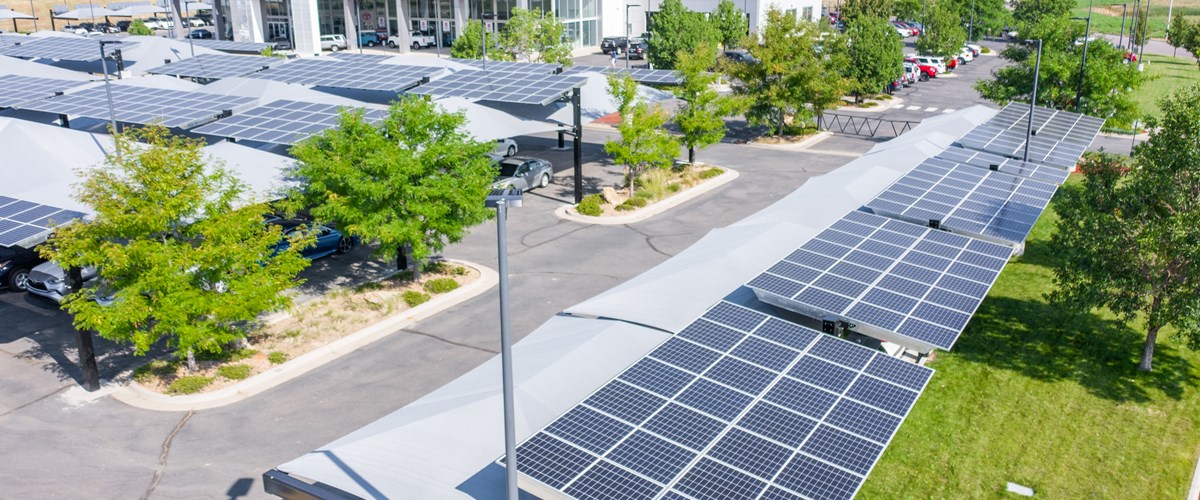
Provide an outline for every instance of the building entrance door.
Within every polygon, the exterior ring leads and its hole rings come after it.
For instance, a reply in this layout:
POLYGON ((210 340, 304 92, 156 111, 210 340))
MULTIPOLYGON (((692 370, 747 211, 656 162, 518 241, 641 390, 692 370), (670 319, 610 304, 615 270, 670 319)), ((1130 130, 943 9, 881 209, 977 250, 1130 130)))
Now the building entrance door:
POLYGON ((289 30, 290 26, 286 19, 280 20, 268 19, 266 23, 266 38, 271 41, 284 40, 290 40, 289 30))

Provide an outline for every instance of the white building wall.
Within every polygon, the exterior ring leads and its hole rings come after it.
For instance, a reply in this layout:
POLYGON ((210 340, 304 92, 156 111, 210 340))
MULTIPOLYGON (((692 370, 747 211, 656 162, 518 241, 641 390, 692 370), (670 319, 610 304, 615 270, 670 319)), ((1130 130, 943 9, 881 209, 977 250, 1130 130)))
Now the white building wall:
MULTIPOLYGON (((263 30, 263 20, 260 0, 230 0, 230 14, 233 38, 236 41, 264 43, 263 30)), ((316 13, 315 0, 313 0, 312 12, 316 13)))
POLYGON ((294 51, 301 55, 319 55, 321 51, 319 40, 320 32, 317 14, 317 0, 289 0, 289 6, 293 28, 294 51))

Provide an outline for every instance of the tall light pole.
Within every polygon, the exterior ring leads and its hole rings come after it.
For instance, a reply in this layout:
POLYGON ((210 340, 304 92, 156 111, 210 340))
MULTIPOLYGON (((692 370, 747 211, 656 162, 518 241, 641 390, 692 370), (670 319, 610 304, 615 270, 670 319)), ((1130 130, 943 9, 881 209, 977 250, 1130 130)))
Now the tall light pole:
POLYGON ((115 117, 115 109, 113 100, 108 72, 108 67, 104 47, 108 44, 118 43, 120 42, 105 40, 98 40, 100 51, 102 67, 102 72, 104 75, 104 84, 107 100, 108 107, 110 112, 110 124, 112 128, 112 133, 120 133, 115 117))
POLYGON ((34 16, 33 20, 34 32, 38 31, 36 10, 34 8, 33 0, 30 0, 30 13, 34 16))
MULTIPOLYGON (((1092 15, 1092 7, 1093 1, 1089 0, 1089 14, 1086 20, 1085 37, 1084 37, 1082 57, 1081 61, 1080 74, 1077 89, 1075 112, 1080 112, 1082 93, 1082 89, 1084 80, 1090 34, 1090 26, 1092 15)), ((1082 20, 1079 18, 1071 18, 1074 20, 1082 20)))
POLYGON ((1032 136, 1032 129, 1033 117, 1035 109, 1039 76, 1040 76, 1040 60, 1042 53, 1042 39, 1032 40, 1027 39, 1024 43, 1030 43, 1037 42, 1037 53, 1035 63, 1035 69, 1028 121, 1027 124, 1027 130, 1024 148, 1023 159, 1024 163, 1029 161, 1029 147, 1032 136))
POLYGON ((1127 7, 1127 3, 1122 5, 1123 9, 1122 18, 1122 22, 1119 36, 1118 49, 1123 50, 1123 45, 1125 30, 1126 15, 1127 7))
POLYGON ((971 16, 970 20, 968 40, 973 42, 973 31, 975 16, 975 2, 976 1, 972 0, 971 5, 971 16))
POLYGON ((640 7, 640 4, 625 4, 626 24, 626 40, 625 57, 626 69, 630 69, 630 65, 629 52, 632 47, 632 42, 630 39, 630 34, 631 28, 630 24, 629 11, 630 7, 640 7))
POLYGON ((516 447, 511 342, 508 309, 508 273, 506 228, 507 208, 518 208, 522 206, 522 192, 518 189, 509 186, 508 188, 494 190, 486 197, 485 206, 497 209, 497 231, 501 344, 502 382, 505 446, 505 463, 507 479, 506 491, 508 500, 518 500, 516 447))

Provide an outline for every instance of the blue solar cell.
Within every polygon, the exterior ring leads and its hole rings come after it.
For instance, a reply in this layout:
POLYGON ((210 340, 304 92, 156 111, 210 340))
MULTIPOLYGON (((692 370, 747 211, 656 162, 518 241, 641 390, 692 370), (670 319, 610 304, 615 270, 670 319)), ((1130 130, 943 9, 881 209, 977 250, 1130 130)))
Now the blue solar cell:
POLYGON ((883 271, 890 267, 893 260, 888 258, 861 251, 854 251, 844 257, 845 261, 873 269, 883 271))
POLYGON ((862 479, 855 475, 801 454, 796 454, 780 474, 776 481, 778 484, 811 498, 834 500, 849 499, 853 497, 862 479))
POLYGON ((879 271, 854 264, 845 262, 839 262, 830 269, 830 273, 864 283, 871 284, 883 274, 879 271))
POLYGON ((922 391, 932 375, 932 370, 915 364, 880 354, 877 354, 869 364, 864 372, 873 376, 916 391, 922 391))
POLYGON ((560 488, 597 460, 597 457, 544 433, 538 433, 517 448, 517 470, 553 488, 560 488))
POLYGON ((576 406, 545 429, 547 433, 595 453, 603 453, 631 432, 632 427, 613 418, 586 407, 576 406))
MULTIPOLYGON (((926 240, 924 240, 917 243, 913 248, 919 251, 945 258, 952 259, 956 258, 961 251, 961 247, 953 247, 926 240)), ((932 232, 929 234, 940 234, 937 232, 932 232)))
POLYGON ((939 287, 981 300, 987 293, 989 286, 984 284, 950 275, 944 275, 935 283, 939 287))
POLYGON ((851 344, 845 341, 826 336, 822 336, 812 348, 809 354, 837 363, 855 370, 860 370, 866 366, 875 353, 865 348, 851 344))
POLYGON ((811 356, 805 356, 799 360, 793 368, 789 371, 787 375, 839 394, 846 390, 857 375, 856 372, 816 358, 811 356))
POLYGON ((858 401, 900 416, 905 415, 917 398, 917 393, 870 377, 859 377, 845 395, 858 401))
POLYGON ((766 315, 738 306, 725 302, 720 302, 703 315, 704 318, 747 332, 751 331, 765 319, 766 315))
POLYGON ((982 283, 990 283, 994 282, 999 273, 996 271, 989 270, 960 262, 956 262, 951 266, 947 272, 949 274, 973 280, 982 283))
POLYGON ((694 458, 696 454, 674 444, 643 431, 636 431, 622 442, 607 455, 608 459, 618 464, 623 465, 638 473, 664 484, 669 482, 694 458))
POLYGON ((916 241, 915 237, 890 231, 880 230, 872 235, 873 239, 894 245, 904 247, 906 248, 912 245, 912 243, 916 241))
POLYGON ((944 349, 949 349, 957 338, 959 331, 929 323, 916 318, 908 318, 900 327, 896 332, 944 349))
POLYGON ((958 260, 986 269, 996 271, 1000 271, 1006 265, 1007 261, 1003 259, 989 256, 969 251, 964 251, 958 258, 958 260))
POLYGON ((955 311, 929 303, 922 303, 912 312, 911 316, 934 324, 939 325, 956 330, 961 330, 970 318, 969 314, 955 311))
POLYGON ((837 400, 838 396, 797 381, 785 378, 778 381, 767 393, 763 399, 810 417, 820 419, 837 400))
MULTIPOLYGON (((912 310, 916 305, 918 300, 910 296, 903 295, 886 290, 882 288, 874 288, 866 293, 861 300, 866 303, 891 310, 902 314, 906 314, 912 310)), ((925 287, 923 291, 917 283, 918 287, 914 287, 915 290, 923 294, 929 287, 925 287)), ((922 295, 916 295, 917 298, 922 295)), ((902 280, 902 278, 895 278, 902 280)))
POLYGON ((967 245, 967 249, 973 251, 998 258, 1006 260, 1011 257, 1013 250, 1010 246, 1003 245, 977 240, 972 240, 967 245))
POLYGON ((908 297, 921 297, 925 295, 931 287, 927 284, 925 284, 898 276, 893 276, 889 275, 879 280, 877 286, 882 289, 889 290, 908 297))
POLYGON ((920 252, 911 251, 902 258, 901 261, 937 271, 945 271, 950 265, 952 261, 938 257, 933 255, 920 252))
POLYGON ((727 467, 707 458, 703 458, 678 481, 674 488, 684 493, 702 499, 718 499, 755 498, 764 488, 766 484, 750 476, 727 467))
POLYGON ((867 289, 868 285, 829 274, 826 274, 812 284, 824 290, 833 292, 846 297, 857 297, 867 289))
POLYGON ((836 229, 840 231, 861 236, 866 236, 871 234, 875 229, 875 227, 861 224, 846 219, 842 219, 830 226, 832 229, 836 229))
POLYGON ((696 320, 677 335, 722 352, 727 351, 747 335, 724 326, 704 320, 696 320))
POLYGON ((777 263, 767 270, 769 272, 793 280, 805 283, 810 282, 821 274, 820 271, 807 267, 791 263, 785 260, 777 263))
POLYGON ((767 339, 792 348, 803 350, 816 339, 820 334, 814 330, 774 318, 771 318, 766 322, 755 332, 756 336, 767 339))
POLYGON ((801 248, 794 251, 785 258, 786 261, 797 264, 801 264, 810 268, 821 270, 826 269, 831 266, 836 262, 835 258, 822 255, 801 248))
POLYGON ((725 357, 718 362, 703 375, 709 379, 719 382, 752 395, 757 395, 774 380, 775 374, 770 371, 730 357, 725 357))
MULTIPOLYGON (((801 248, 807 250, 816 254, 832 258, 841 258, 852 250, 847 247, 830 243, 818 239, 814 239, 804 244, 801 248)), ((801 261, 795 261, 799 263, 805 263, 801 261)))
POLYGON ((747 287, 763 290, 781 296, 791 298, 804 288, 803 284, 782 277, 767 273, 762 273, 746 284, 747 287))
POLYGON ((651 359, 643 359, 617 377, 635 386, 666 397, 672 397, 696 377, 689 373, 651 359))
POLYGON ((614 380, 585 400, 585 404, 633 424, 640 424, 666 403, 665 399, 622 382, 614 380))
POLYGON ((817 422, 799 414, 767 402, 758 402, 737 422, 738 426, 780 442, 792 447, 799 447, 817 422))
POLYGON ((762 495, 759 500, 808 500, 803 497, 787 491, 775 486, 771 486, 762 495))
POLYGON ((883 451, 883 446, 862 439, 828 426, 820 425, 802 447, 800 451, 863 475, 867 474, 883 451))
POLYGON ((32 202, 21 200, 17 200, 0 207, 0 217, 10 218, 17 214, 34 208, 38 206, 38 204, 32 202))
POLYGON ((971 314, 980 301, 970 297, 938 288, 934 288, 925 298, 926 301, 953 309, 971 314))
POLYGON ((644 428, 685 446, 698 451, 702 450, 717 437, 727 424, 677 404, 671 403, 665 407, 645 424, 644 428))
MULTIPOLYGON (((937 271, 905 263, 899 263, 891 269, 890 273, 894 275, 929 285, 935 284, 942 275, 937 271)), ((928 256, 930 259, 935 257, 928 256)))
POLYGON ((885 243, 878 241, 868 240, 858 247, 861 250, 893 259, 900 257, 905 252, 905 248, 885 243))
POLYGON ((576 480, 565 490, 567 494, 581 500, 607 500, 615 498, 652 498, 662 491, 662 487, 649 480, 645 479, 605 461, 600 461, 576 480))
POLYGON ((732 350, 731 354, 745 360, 774 371, 783 371, 800 353, 796 351, 752 336, 732 350))
POLYGON ((817 238, 848 247, 854 247, 863 241, 864 237, 862 236, 842 232, 830 229, 822 232, 817 238))
POLYGON ((708 451, 707 456, 721 461, 743 471, 748 472, 760 478, 770 480, 785 464, 794 452, 790 449, 736 428, 732 428, 708 451))
POLYGON ((852 299, 814 288, 809 287, 795 297, 798 302, 812 306, 822 310, 833 312, 840 312, 850 305, 852 299))
POLYGON ((699 374, 710 367, 722 354, 690 341, 678 338, 672 338, 653 351, 650 356, 680 368, 699 374))
POLYGON ((675 399, 681 403, 723 420, 731 420, 749 405, 754 398, 704 379, 699 379, 675 399))
POLYGON ((901 418, 850 400, 842 399, 833 407, 824 421, 837 427, 857 435, 865 437, 881 444, 887 443, 901 422, 901 418))
POLYGON ((888 330, 893 330, 900 325, 904 318, 902 315, 870 304, 860 302, 856 304, 846 312, 846 316, 862 323, 871 325, 888 330))

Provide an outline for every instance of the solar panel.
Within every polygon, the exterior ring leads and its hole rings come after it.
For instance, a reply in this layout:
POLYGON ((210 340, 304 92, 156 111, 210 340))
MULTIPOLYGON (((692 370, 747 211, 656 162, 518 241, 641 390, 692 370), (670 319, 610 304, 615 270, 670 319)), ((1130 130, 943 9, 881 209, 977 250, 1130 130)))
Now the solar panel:
MULTIPOLYGON (((1097 135, 1104 123, 1104 119, 1040 107, 1035 109, 1033 116, 1033 134, 1029 147, 1029 161, 1068 168, 1073 166, 1097 135)), ((1011 104, 990 120, 972 130, 960 139, 960 144, 967 148, 995 153, 1016 158, 1023 158, 1029 111, 1027 105, 1011 104)))
POLYGON ((82 213, 0 195, 0 246, 11 246, 16 245, 27 246, 39 242, 56 226, 68 223, 86 215, 82 213))
POLYGON ((0 109, 17 106, 29 102, 51 97, 67 89, 89 83, 76 81, 13 75, 0 76, 0 109))
POLYGON ((900 179, 864 206, 877 214, 904 218, 920 224, 936 221, 944 228, 957 232, 963 232, 1015 243, 1023 242, 1056 191, 1055 185, 999 172, 994 172, 939 158, 929 158, 900 179))
POLYGON ((582 87, 586 79, 577 76, 543 75, 526 73, 489 71, 473 70, 463 70, 445 76, 410 90, 410 94, 458 97, 488 101, 543 105, 553 102, 574 88, 582 87))
POLYGON ((258 54, 268 48, 272 48, 277 47, 275 43, 242 42, 225 40, 205 39, 194 39, 189 41, 194 45, 224 52, 239 53, 251 53, 258 54))
MULTIPOLYGON (((747 284, 763 301, 809 315, 833 315, 854 324, 864 333, 913 340, 909 347, 950 349, 1012 254, 1012 247, 957 235, 875 215, 855 211, 850 213, 747 284)), ((828 359, 851 369, 859 369, 862 361, 828 359)))
POLYGON ((272 80, 287 83, 349 89, 401 92, 420 84, 422 80, 442 71, 441 67, 383 64, 358 61, 347 61, 330 58, 312 58, 293 61, 270 69, 249 75, 248 77, 272 80))
POLYGON ((284 64, 284 60, 278 58, 259 56, 222 54, 202 54, 195 57, 173 62, 146 71, 149 73, 188 78, 216 79, 242 76, 262 70, 274 64, 284 64))
MULTIPOLYGON (((0 55, 29 59, 36 58, 87 62, 101 60, 99 40, 87 38, 63 37, 51 37, 37 38, 25 37, 30 41, 25 41, 18 44, 0 48, 0 55)), ((138 42, 119 42, 105 45, 104 50, 105 57, 111 57, 114 51, 136 46, 138 42)))
MULTIPOLYGON (((111 85, 112 96, 117 122, 147 125, 156 124, 171 128, 191 128, 214 120, 227 112, 239 110, 252 104, 255 98, 195 92, 120 85, 111 85)), ((106 120, 111 118, 105 88, 101 86, 74 93, 22 105, 21 109, 106 120)))
MULTIPOLYGON (((290 145, 297 143, 310 136, 337 126, 340 112, 342 106, 301 102, 285 100, 279 100, 234 115, 213 123, 192 130, 192 132, 214 136, 269 143, 290 145)), ((386 110, 364 109, 364 118, 369 122, 377 122, 383 120, 387 114, 386 110)))
POLYGON ((518 446, 517 469, 526 477, 573 498, 739 498, 775 497, 850 498, 857 492, 932 375, 932 370, 730 303, 721 302, 683 331, 710 331, 718 324, 740 336, 722 349, 701 340, 715 336, 687 337, 680 333, 518 446), (687 384, 677 396, 661 398, 652 393, 675 393, 677 389, 662 387, 663 379, 647 379, 629 372, 645 372, 645 362, 675 363, 687 384), (845 388, 832 390, 804 381, 821 377, 828 369, 850 374, 845 388), (614 404, 613 395, 638 394, 637 413, 631 415, 624 404, 614 404), (789 353, 785 356, 756 357, 764 345, 789 353), (734 376, 730 373, 751 373, 746 367, 768 374, 763 384, 758 375, 734 376), (853 366, 839 365, 846 360, 862 360, 853 366))
POLYGON ((369 54, 361 54, 346 52, 339 52, 328 56, 326 56, 343 61, 347 61, 373 63, 383 63, 396 57, 391 55, 369 54))
POLYGON ((1021 161, 986 152, 970 150, 960 147, 952 146, 936 156, 937 157, 979 167, 1059 185, 1066 181, 1070 173, 1062 168, 1021 161))
POLYGON ((487 61, 485 66, 484 61, 476 59, 468 59, 450 58, 450 61, 466 65, 476 69, 501 72, 514 73, 549 74, 555 73, 562 68, 562 64, 552 63, 536 63, 512 61, 487 61))
POLYGON ((617 68, 598 66, 576 65, 565 69, 562 74, 572 74, 590 73, 628 75, 637 82, 644 83, 670 85, 677 85, 683 82, 678 72, 671 70, 659 70, 635 68, 617 68))
POLYGON ((19 35, 0 33, 0 48, 8 47, 28 41, 37 40, 33 38, 26 35, 19 35))

